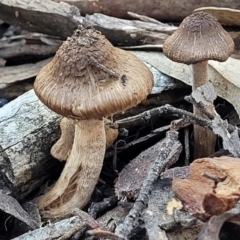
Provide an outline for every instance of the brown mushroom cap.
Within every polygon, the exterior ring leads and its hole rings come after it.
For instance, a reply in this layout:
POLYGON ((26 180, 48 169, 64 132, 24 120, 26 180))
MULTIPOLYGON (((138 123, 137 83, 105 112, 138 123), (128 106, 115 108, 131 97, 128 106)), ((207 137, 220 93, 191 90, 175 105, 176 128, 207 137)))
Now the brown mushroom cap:
POLYGON ((153 85, 153 76, 149 69, 136 57, 132 54, 123 50, 113 47, 109 41, 102 35, 98 32, 92 29, 87 29, 79 28, 75 32, 72 37, 67 39, 59 49, 51 62, 42 69, 38 75, 34 84, 35 91, 40 100, 52 110, 68 118, 81 119, 86 119, 99 118, 123 111, 138 104, 140 101, 144 100, 151 90, 153 85))
POLYGON ((173 61, 188 64, 193 64, 201 61, 210 60, 216 60, 220 62, 226 61, 232 53, 234 49, 234 44, 233 40, 230 36, 222 27, 215 17, 210 14, 203 12, 196 12, 185 18, 178 28, 171 36, 167 38, 163 46, 163 51, 165 55, 173 61))

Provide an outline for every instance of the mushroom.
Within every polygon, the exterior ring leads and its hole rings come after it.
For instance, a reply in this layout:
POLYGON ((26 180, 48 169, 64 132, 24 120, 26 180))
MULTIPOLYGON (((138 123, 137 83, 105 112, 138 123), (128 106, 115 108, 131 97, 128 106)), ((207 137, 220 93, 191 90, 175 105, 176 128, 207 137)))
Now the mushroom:
MULTIPOLYGON (((166 56, 175 62, 184 63, 189 65, 192 64, 193 74, 193 82, 192 86, 193 90, 205 84, 208 80, 208 60, 214 60, 222 62, 227 60, 234 50, 234 42, 230 35, 224 30, 215 17, 205 12, 196 12, 185 18, 176 31, 170 36, 166 40, 163 46, 163 51, 166 56)), ((194 140, 195 145, 194 150, 195 158, 207 156, 214 152, 215 139, 215 135, 209 130, 196 125, 194 127, 194 140)), ((198 115, 202 115, 195 107, 194 112, 198 115)), ((213 111, 212 107, 210 105, 208 110, 213 111)))
POLYGON ((83 208, 89 201, 100 174, 103 162, 106 146, 106 139, 105 126, 103 118, 114 114, 118 112, 122 112, 136 105, 147 97, 151 90, 153 85, 153 78, 152 74, 145 64, 132 54, 123 50, 113 47, 109 41, 99 32, 92 29, 85 29, 80 27, 60 47, 52 61, 43 68, 41 70, 37 76, 34 85, 35 92, 41 101, 51 109, 57 113, 69 119, 73 120, 75 125, 72 149, 67 160, 64 168, 58 180, 51 190, 41 197, 38 204, 42 214, 46 218, 62 218, 68 216, 76 208, 83 208))

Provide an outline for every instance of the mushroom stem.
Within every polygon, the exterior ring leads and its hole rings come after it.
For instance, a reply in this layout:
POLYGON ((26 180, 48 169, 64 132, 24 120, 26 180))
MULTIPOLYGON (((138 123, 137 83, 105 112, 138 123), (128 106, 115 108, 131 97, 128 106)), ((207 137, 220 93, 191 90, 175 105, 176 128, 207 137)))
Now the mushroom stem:
POLYGON ((203 85, 207 82, 208 82, 208 68, 207 70, 208 65, 208 61, 203 61, 196 63, 192 65, 193 71, 193 84, 192 86, 193 90, 194 90, 199 87, 203 85))
POLYGON ((57 218, 71 214, 74 208, 83 208, 89 201, 92 193, 98 180, 102 167, 106 146, 106 137, 104 124, 104 120, 82 120, 75 123, 75 133, 72 151, 69 156, 60 177, 52 189, 41 198, 39 202, 39 207, 44 217, 49 218, 57 218))
POLYGON ((61 135, 60 139, 52 146, 51 151, 51 155, 55 158, 61 161, 66 161, 71 151, 73 143, 74 136, 75 132, 74 134, 75 129, 73 120, 67 119, 69 118, 64 117, 61 121, 60 123, 61 135))
MULTIPOLYGON (((210 130, 197 125, 194 125, 194 159, 195 159, 208 156, 215 152, 216 135, 210 130)), ((201 62, 193 64, 193 84, 192 86, 193 90, 203 85, 207 82, 208 82, 208 61, 201 61, 201 62)), ((194 113, 199 116, 204 117, 202 113, 194 106, 194 113)), ((209 110, 213 112, 213 104, 212 102, 212 106, 208 106, 209 110)))

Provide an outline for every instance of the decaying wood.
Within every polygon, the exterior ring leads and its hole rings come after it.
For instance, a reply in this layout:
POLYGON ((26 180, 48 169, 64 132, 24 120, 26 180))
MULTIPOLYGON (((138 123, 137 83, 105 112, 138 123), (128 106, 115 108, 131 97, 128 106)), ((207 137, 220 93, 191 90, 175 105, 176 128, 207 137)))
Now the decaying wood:
MULTIPOLYGON (((164 21, 180 21, 186 16, 191 14, 194 9, 197 8, 207 6, 223 7, 227 7, 235 9, 240 9, 240 3, 236 0, 223 1, 213 0, 206 0, 192 1, 190 5, 188 0, 170 1, 163 1, 147 0, 149 1, 142 0, 138 0, 137 5, 135 0, 123 0, 119 2, 118 1, 104 0, 65 0, 65 1, 78 7, 83 15, 87 14, 91 14, 95 12, 105 13, 103 14, 110 15, 125 18, 129 17, 127 13, 129 11, 147 16, 164 21)), ((63 0, 53 0, 56 2, 60 2, 63 0)))
POLYGON ((84 17, 80 16, 77 8, 66 3, 55 3, 49 0, 38 1, 36 0, 30 2, 26 0, 20 2, 16 0, 0 0, 0 13, 1 19, 7 22, 21 27, 26 30, 44 33, 55 36, 58 36, 65 39, 72 34, 79 24, 81 24, 85 27, 93 27, 102 32, 113 44, 120 45, 157 44, 162 44, 168 35, 175 31, 176 27, 158 23, 126 20, 114 18, 97 13, 84 17))
POLYGON ((0 11, 1 19, 13 25, 19 26, 26 30, 33 32, 42 32, 47 34, 61 37, 65 38, 72 35, 73 31, 77 28, 77 21, 73 18, 78 16, 79 18, 80 14, 77 8, 66 3, 55 3, 49 0, 37 1, 39 0, 34 0, 30 2, 27 0, 20 1, 14 0, 0 0, 0 11))
POLYGON ((182 202, 186 211, 187 211, 203 220, 205 220, 214 215, 218 215, 234 207, 240 198, 239 185, 239 175, 240 163, 238 158, 237 158, 223 156, 219 158, 203 158, 195 160, 190 166, 190 171, 188 179, 174 179, 172 187, 175 194, 182 202))
POLYGON ((45 227, 40 228, 31 232, 29 232, 18 237, 14 238, 14 240, 26 240, 24 239, 33 240, 42 240, 57 239, 66 240, 70 238, 73 234, 85 228, 87 224, 84 222, 78 217, 71 217, 73 218, 66 219, 55 223, 51 223, 49 224, 45 227))
POLYGON ((47 179, 52 174, 51 170, 55 165, 53 160, 49 162, 50 156, 50 149, 52 144, 59 136, 59 125, 60 117, 42 104, 38 99, 32 90, 28 92, 1 108, 0 109, 0 164, 1 174, 11 192, 17 199, 21 199, 34 189, 41 185, 43 181, 47 179))
POLYGON ((11 58, 24 56, 28 55, 37 56, 45 56, 47 57, 51 55, 54 55, 56 51, 58 48, 58 46, 48 46, 42 45, 20 44, 19 46, 15 46, 7 48, 4 48, 0 49, 0 57, 4 59, 8 59, 11 58))
POLYGON ((181 152, 182 148, 181 144, 178 140, 178 133, 175 131, 170 131, 166 133, 166 138, 162 141, 155 145, 159 145, 158 150, 156 153, 156 157, 153 166, 149 170, 146 178, 143 182, 141 189, 137 198, 132 208, 122 224, 116 227, 115 233, 116 235, 125 239, 129 237, 134 229, 140 225, 140 220, 142 216, 143 211, 146 207, 148 203, 148 197, 153 187, 153 183, 155 182, 162 171, 163 171, 177 161, 181 152))
POLYGON ((56 37, 44 34, 38 33, 27 33, 27 34, 8 36, 10 37, 4 37, 0 39, 0 58, 7 59, 16 57, 27 56, 35 56, 48 57, 54 55, 56 51, 62 42, 58 37, 56 37))
POLYGON ((82 17, 80 21, 84 27, 93 27, 96 29, 101 31, 109 40, 111 42, 115 45, 127 46, 143 44, 162 44, 168 36, 174 32, 177 28, 173 26, 170 26, 166 24, 152 23, 144 22, 136 20, 127 20, 110 17, 99 13, 96 13, 92 15, 87 15, 86 18, 82 17))
POLYGON ((23 80, 36 76, 42 67, 46 65, 47 63, 51 61, 51 58, 41 61, 37 62, 39 63, 33 64, 34 63, 20 65, 16 66, 12 66, 1 68, 0 69, 0 83, 12 83, 18 81, 23 80))

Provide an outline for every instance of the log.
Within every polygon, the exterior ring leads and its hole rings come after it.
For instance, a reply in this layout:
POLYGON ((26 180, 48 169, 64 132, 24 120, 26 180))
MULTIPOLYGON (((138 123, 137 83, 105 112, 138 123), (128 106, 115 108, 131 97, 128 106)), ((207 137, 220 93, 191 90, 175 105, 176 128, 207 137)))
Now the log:
MULTIPOLYGON (((240 2, 237 0, 197 0, 199 1, 191 0, 176 0, 172 1, 142 0, 123 0, 119 1, 107 0, 65 0, 64 2, 75 5, 79 8, 82 15, 88 14, 92 14, 97 12, 100 13, 121 18, 129 18, 128 11, 133 12, 157 19, 163 21, 180 21, 188 15, 191 14, 194 9, 201 7, 211 6, 220 7, 225 7, 236 9, 240 9, 240 2)), ((56 2, 62 2, 62 0, 53 0, 56 2)))
POLYGON ((38 99, 33 90, 31 90, 17 98, 0 109, 0 179, 2 178, 14 197, 20 200, 29 194, 33 190, 40 186, 45 180, 50 178, 54 167, 56 168, 56 160, 51 159, 50 152, 51 145, 59 138, 59 123, 61 118, 41 103, 38 99))

